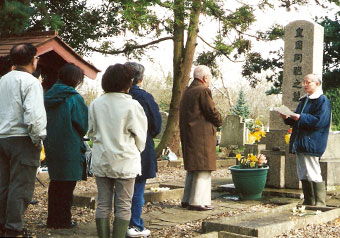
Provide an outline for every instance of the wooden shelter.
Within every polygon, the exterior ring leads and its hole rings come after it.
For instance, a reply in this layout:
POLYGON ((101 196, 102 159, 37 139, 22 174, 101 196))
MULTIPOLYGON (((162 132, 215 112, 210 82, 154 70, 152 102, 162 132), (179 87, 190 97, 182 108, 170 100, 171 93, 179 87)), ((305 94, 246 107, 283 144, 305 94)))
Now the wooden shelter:
POLYGON ((30 43, 37 48, 37 56, 41 56, 40 57, 37 68, 40 72, 43 79, 43 86, 46 90, 51 87, 57 79, 58 72, 61 67, 66 63, 73 63, 82 69, 83 69, 85 75, 91 79, 96 79, 97 73, 101 71, 90 63, 86 61, 78 54, 74 51, 71 47, 61 40, 56 31, 48 31, 46 32, 33 32, 25 33, 18 35, 11 35, 4 37, 0 37, 0 56, 5 56, 9 54, 11 48, 15 45, 25 43, 30 43))

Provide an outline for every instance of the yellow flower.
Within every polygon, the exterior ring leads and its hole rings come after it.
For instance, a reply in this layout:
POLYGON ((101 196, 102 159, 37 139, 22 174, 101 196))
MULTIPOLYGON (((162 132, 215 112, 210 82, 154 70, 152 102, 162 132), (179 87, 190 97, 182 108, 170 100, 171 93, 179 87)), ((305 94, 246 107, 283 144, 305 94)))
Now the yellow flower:
POLYGON ((239 162, 241 158, 241 154, 237 154, 236 157, 238 160, 239 162))
POLYGON ((248 155, 247 159, 253 162, 257 162, 258 161, 257 156, 256 156, 252 154, 248 154, 248 155))
POLYGON ((254 161, 250 163, 250 167, 253 168, 255 167, 256 163, 256 161, 255 163, 254 161))
POLYGON ((291 134, 286 134, 285 136, 285 140, 286 144, 289 144, 290 140, 290 138, 291 134))
POLYGON ((40 161, 44 161, 46 157, 44 147, 42 144, 42 149, 40 155, 40 161))

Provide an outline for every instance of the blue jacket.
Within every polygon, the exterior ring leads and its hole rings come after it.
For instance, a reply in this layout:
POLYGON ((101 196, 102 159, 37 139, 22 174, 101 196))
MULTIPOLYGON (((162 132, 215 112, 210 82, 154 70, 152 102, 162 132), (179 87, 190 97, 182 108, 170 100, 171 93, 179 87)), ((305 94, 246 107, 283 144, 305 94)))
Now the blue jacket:
POLYGON ((88 110, 83 99, 74 88, 58 82, 45 94, 45 106, 47 114, 47 136, 44 143, 49 175, 51 180, 62 181, 76 181, 82 179, 83 167, 83 162, 85 159, 85 154, 86 148, 83 142, 83 137, 86 133, 88 129, 88 110))
POLYGON ((142 176, 137 176, 136 181, 146 180, 147 179, 156 177, 157 167, 157 163, 153 139, 155 137, 160 133, 162 121, 161 116, 158 105, 155 101, 152 95, 144 90, 139 88, 137 85, 133 85, 130 90, 129 93, 132 97, 140 103, 143 108, 148 121, 147 139, 146 141, 145 150, 141 154, 142 176))
POLYGON ((307 103, 304 108, 304 104, 308 97, 303 97, 297 107, 296 113, 300 114, 300 119, 297 121, 292 120, 290 117, 283 121, 294 128, 291 136, 289 146, 289 152, 292 153, 298 152, 299 153, 305 153, 309 155, 321 157, 325 150, 327 145, 328 136, 330 127, 331 109, 330 103, 328 99, 325 95, 321 95, 321 96, 315 99, 308 99, 307 103))

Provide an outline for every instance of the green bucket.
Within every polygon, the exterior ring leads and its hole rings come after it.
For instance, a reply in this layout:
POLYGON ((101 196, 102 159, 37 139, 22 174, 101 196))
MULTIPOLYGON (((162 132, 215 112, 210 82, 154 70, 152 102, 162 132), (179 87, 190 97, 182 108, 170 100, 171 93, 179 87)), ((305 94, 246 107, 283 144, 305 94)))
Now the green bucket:
POLYGON ((266 182, 267 175, 269 166, 261 168, 253 168, 241 169, 239 165, 229 167, 230 172, 231 170, 232 178, 233 182, 238 193, 239 193, 242 200, 254 200, 261 199, 262 195, 266 182))

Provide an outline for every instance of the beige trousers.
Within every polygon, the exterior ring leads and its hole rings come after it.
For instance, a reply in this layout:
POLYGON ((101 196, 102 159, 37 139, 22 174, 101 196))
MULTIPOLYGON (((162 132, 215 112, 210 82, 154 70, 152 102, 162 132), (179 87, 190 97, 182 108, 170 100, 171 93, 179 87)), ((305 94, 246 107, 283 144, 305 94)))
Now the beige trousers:
POLYGON ((183 195, 182 202, 185 202, 190 204, 191 205, 211 205, 211 171, 187 171, 185 183, 184 193, 183 195))
POLYGON ((131 217, 131 205, 134 188, 135 178, 131 179, 117 179, 105 177, 96 177, 96 180, 98 192, 98 200, 95 217, 98 218, 109 218, 110 214, 112 211, 112 202, 114 197, 114 201, 115 209, 114 214, 115 218, 118 218, 122 220, 129 221, 131 217))

